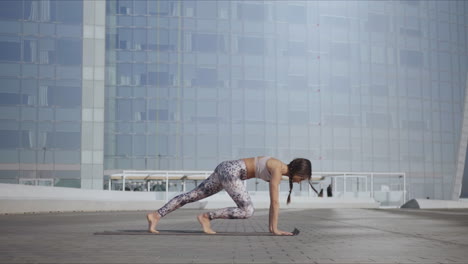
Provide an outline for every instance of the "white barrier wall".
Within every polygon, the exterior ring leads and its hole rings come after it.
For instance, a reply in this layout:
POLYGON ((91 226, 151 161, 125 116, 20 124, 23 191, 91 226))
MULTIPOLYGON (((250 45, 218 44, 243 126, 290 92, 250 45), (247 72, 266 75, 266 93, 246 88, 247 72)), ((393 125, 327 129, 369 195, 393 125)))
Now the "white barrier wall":
POLYGON ((401 208, 416 209, 464 209, 468 208, 468 202, 461 199, 457 201, 449 200, 440 200, 420 199, 413 199, 401 206, 401 208))
MULTIPOLYGON (((0 184, 0 214, 11 213, 50 212, 96 211, 114 211, 137 210, 154 210, 162 206, 165 202, 156 199, 156 193, 152 192, 128 192, 114 191, 92 190, 56 187, 34 186, 29 186, 13 184, 0 184)), ((200 203, 190 206, 196 208, 200 206, 200 203)))
MULTIPOLYGON (((161 199, 161 193, 155 192, 129 192, 101 190, 91 190, 57 187, 31 186, 12 184, 0 184, 0 214, 13 213, 52 212, 97 211, 155 210, 164 205, 166 199, 161 199)), ((280 198, 281 208, 378 208, 379 204, 372 199, 359 199, 327 198, 293 196, 292 203, 288 206, 285 204, 286 198, 285 194, 280 194, 280 198)), ((220 193, 201 201, 186 205, 182 208, 197 209, 210 209, 226 207, 235 205, 231 198, 224 192, 220 193)), ((269 200, 268 192, 250 193, 255 209, 269 208, 269 200)), ((170 197, 174 196, 179 193, 170 193, 170 197)))

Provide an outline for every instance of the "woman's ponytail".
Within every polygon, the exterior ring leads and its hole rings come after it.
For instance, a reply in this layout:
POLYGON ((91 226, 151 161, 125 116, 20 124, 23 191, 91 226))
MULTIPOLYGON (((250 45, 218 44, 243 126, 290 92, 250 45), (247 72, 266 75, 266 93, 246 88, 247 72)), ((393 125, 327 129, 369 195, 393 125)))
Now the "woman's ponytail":
POLYGON ((289 179, 289 188, 290 186, 289 194, 287 199, 287 203, 288 205, 291 201, 291 194, 293 186, 293 182, 291 176, 289 179))

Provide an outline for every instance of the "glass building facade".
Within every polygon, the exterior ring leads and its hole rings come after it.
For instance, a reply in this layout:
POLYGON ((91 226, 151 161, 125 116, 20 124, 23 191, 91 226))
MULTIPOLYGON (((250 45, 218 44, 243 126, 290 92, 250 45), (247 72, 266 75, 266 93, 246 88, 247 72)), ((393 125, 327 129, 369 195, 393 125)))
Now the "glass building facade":
MULTIPOLYGON (((39 178, 38 169, 22 169, 23 164, 67 164, 78 167, 75 176, 83 182, 84 175, 92 175, 98 183, 104 176, 123 169, 211 170, 221 161, 259 155, 270 155, 287 162, 294 157, 306 157, 312 161, 314 171, 391 172, 406 172, 408 179, 408 198, 452 199, 456 174, 467 80, 467 47, 468 3, 461 1, 199 1, 106 0, 104 10, 92 12, 105 18, 105 28, 95 27, 94 32, 105 34, 105 81, 96 80, 80 57, 87 58, 86 30, 87 8, 72 15, 62 15, 79 8, 66 3, 82 6, 90 1, 24 1, 7 4, 17 13, 1 8, 0 74, 1 82, 1 155, 2 169, 18 164, 19 168, 3 169, 1 178, 15 180, 28 173, 39 178), (77 101, 89 80, 104 85, 103 118, 89 120, 83 114, 96 109, 95 105, 77 101), (85 150, 83 146, 93 134, 102 136, 103 148, 85 150), (49 21, 39 11, 33 13, 31 6, 50 3, 49 21), (102 129, 102 135, 89 129, 85 136, 83 125, 88 121, 102 129), (46 81, 53 82, 44 104, 43 86, 46 81), (43 39, 51 40, 55 48, 40 48, 43 39), (29 46, 38 41, 35 63, 29 46), (54 34, 41 33, 50 23, 54 26, 54 34), (53 54, 47 64, 42 61, 41 53, 53 54), (36 90, 37 96, 30 100, 29 90, 36 90), (82 53, 65 50, 82 47, 82 53), (36 141, 30 139, 30 133, 35 135, 36 141), (38 33, 28 33, 35 27, 38 33)), ((62 170, 52 168, 49 175, 62 175, 62 170)))
POLYGON ((0 178, 2 183, 18 183, 18 179, 55 179, 55 185, 62 186, 80 187, 81 112, 82 100, 82 52, 83 10, 81 1, 46 1, 14 0, 16 1, 0 1, 0 173, 0 178))

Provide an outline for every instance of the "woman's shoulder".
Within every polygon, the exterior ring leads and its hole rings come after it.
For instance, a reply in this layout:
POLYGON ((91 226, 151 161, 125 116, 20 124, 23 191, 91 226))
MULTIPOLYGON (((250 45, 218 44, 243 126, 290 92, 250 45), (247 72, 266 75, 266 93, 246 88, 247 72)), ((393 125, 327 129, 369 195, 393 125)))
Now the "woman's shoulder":
POLYGON ((267 161, 267 165, 270 169, 281 168, 283 166, 283 162, 278 159, 274 158, 275 157, 270 157, 267 161))

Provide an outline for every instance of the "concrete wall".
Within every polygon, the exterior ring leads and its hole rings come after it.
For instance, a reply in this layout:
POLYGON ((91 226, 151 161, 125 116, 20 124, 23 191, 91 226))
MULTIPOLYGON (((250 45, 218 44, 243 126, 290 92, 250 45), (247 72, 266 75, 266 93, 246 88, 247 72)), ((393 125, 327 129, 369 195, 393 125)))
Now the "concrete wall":
POLYGON ((104 131, 105 81, 105 19, 106 1, 83 0, 83 61, 82 106, 81 149, 81 188, 86 189, 95 189, 102 190, 104 162, 104 131))

